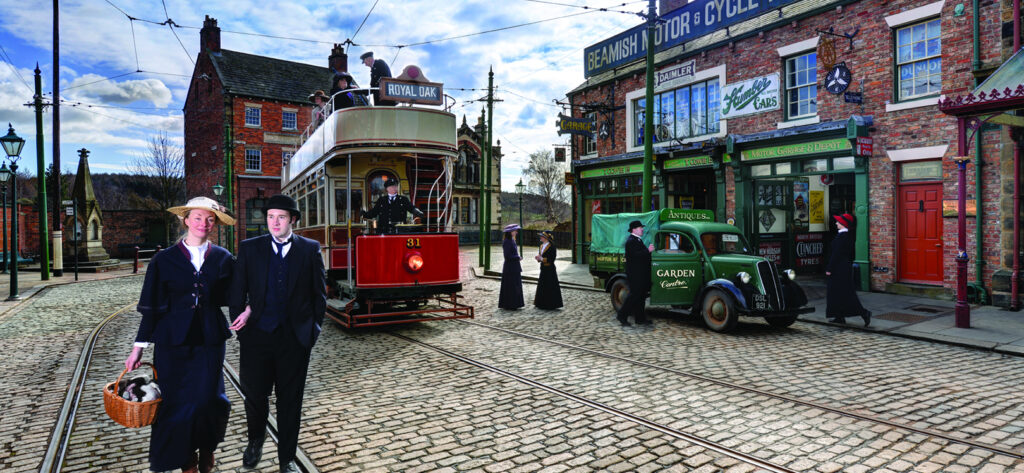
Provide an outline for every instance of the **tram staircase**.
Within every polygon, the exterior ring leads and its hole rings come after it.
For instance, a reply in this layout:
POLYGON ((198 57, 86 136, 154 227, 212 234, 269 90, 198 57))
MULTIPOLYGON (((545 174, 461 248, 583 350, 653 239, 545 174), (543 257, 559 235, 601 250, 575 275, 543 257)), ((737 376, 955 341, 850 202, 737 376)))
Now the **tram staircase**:
POLYGON ((420 158, 412 169, 415 181, 415 200, 414 205, 426 214, 426 219, 432 230, 437 227, 443 207, 439 208, 437 204, 438 195, 446 190, 445 181, 443 177, 431 194, 432 187, 437 179, 442 176, 442 161, 438 159, 420 158))

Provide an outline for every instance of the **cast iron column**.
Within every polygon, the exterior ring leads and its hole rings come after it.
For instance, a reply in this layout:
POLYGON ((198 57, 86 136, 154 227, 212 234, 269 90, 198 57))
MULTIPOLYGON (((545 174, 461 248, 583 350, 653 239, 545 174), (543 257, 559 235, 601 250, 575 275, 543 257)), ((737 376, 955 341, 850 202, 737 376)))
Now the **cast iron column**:
POLYGON ((958 167, 958 247, 955 259, 957 266, 957 298, 955 306, 955 327, 960 328, 970 328, 970 308, 966 301, 968 270, 968 257, 966 249, 966 164, 970 157, 964 156, 953 157, 958 167))

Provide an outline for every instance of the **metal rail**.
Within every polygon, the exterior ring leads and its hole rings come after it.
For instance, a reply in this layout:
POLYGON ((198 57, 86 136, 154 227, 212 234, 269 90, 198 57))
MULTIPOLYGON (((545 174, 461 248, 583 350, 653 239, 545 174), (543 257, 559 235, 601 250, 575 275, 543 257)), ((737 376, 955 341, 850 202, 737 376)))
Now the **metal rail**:
POLYGON ((750 464, 767 471, 779 473, 795 473, 795 471, 760 459, 753 456, 711 441, 678 430, 670 427, 604 404, 568 392, 540 382, 509 372, 493 366, 455 353, 434 345, 399 334, 388 332, 393 336, 435 351, 462 362, 490 372, 498 374, 567 399, 624 419, 673 437, 687 441, 713 451, 750 464))
POLYGON ((966 445, 1019 459, 1024 459, 1024 452, 953 436, 933 429, 914 427, 909 425, 816 402, 801 399, 783 394, 775 393, 699 374, 662 366, 559 341, 475 321, 462 320, 461 322, 559 346, 588 353, 593 355, 625 362, 673 374, 786 401, 792 403, 815 408, 849 417, 885 425, 957 443, 966 445))

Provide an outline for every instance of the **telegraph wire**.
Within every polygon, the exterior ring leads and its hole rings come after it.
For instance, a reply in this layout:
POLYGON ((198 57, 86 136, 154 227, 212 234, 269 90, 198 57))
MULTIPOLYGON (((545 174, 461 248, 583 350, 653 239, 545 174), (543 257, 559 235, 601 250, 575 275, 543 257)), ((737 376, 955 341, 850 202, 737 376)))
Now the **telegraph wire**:
POLYGON ((544 0, 524 0, 524 1, 536 3, 546 4, 569 7, 591 10, 597 11, 622 13, 630 15, 637 15, 637 12, 633 12, 615 9, 611 7, 625 7, 631 3, 641 3, 641 1, 626 2, 616 5, 611 5, 608 7, 596 7, 555 2, 544 0))
POLYGON ((508 93, 521 98, 538 104, 560 108, 559 106, 554 103, 543 102, 515 92, 508 88, 505 87, 501 89, 508 93))
MULTIPOLYGON (((364 17, 358 28, 349 40, 354 39, 358 34, 363 26, 366 22, 370 15, 378 4, 379 0, 375 0, 374 4, 372 5, 370 9, 364 17)), ((397 52, 396 55, 397 58, 397 52)))
POLYGON ((34 90, 27 82, 17 69, 13 62, 13 61, 1 44, 0 47, 0 52, 4 60, 8 65, 14 73, 17 78, 27 87, 30 92, 34 95, 34 90))
POLYGON ((191 55, 178 36, 174 28, 175 23, 170 18, 167 9, 165 0, 161 0, 165 14, 166 22, 168 27, 183 50, 191 63, 195 66, 195 62, 192 58, 191 55))

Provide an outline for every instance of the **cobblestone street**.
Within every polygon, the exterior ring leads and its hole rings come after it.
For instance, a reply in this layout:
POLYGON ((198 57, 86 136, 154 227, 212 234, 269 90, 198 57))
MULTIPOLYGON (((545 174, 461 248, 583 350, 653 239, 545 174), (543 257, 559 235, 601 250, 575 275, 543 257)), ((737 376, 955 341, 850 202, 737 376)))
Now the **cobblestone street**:
MULTIPOLYGON (((443 321, 348 331, 329 321, 314 350, 306 391, 299 448, 321 471, 472 472, 653 471, 738 472, 759 471, 762 467, 686 439, 691 436, 742 452, 759 461, 800 472, 1024 472, 1024 405, 1017 380, 1024 378, 1024 358, 799 321, 788 329, 773 328, 758 319, 743 319, 733 334, 708 332, 694 316, 652 308, 653 326, 623 328, 615 321, 607 293, 564 288, 565 310, 540 311, 530 305, 535 285, 523 285, 528 307, 515 312, 496 309, 499 281, 472 275, 470 258, 463 257, 464 296, 477 312, 472 321, 443 321), (495 368, 468 364, 466 359, 495 368)), ((0 387, 0 471, 39 471, 87 334, 109 316, 137 299, 142 277, 125 277, 47 288, 0 316, 0 387)), ((146 471, 149 428, 126 430, 105 417, 100 390, 116 378, 135 334, 140 315, 130 310, 112 320, 99 333, 62 471, 146 471)), ((241 397, 228 386, 232 410, 227 438, 218 453, 218 471, 241 471, 245 426, 241 397)), ((274 443, 268 440, 260 471, 277 471, 274 443)), ((228 341, 228 364, 237 367, 238 344, 228 341)))

